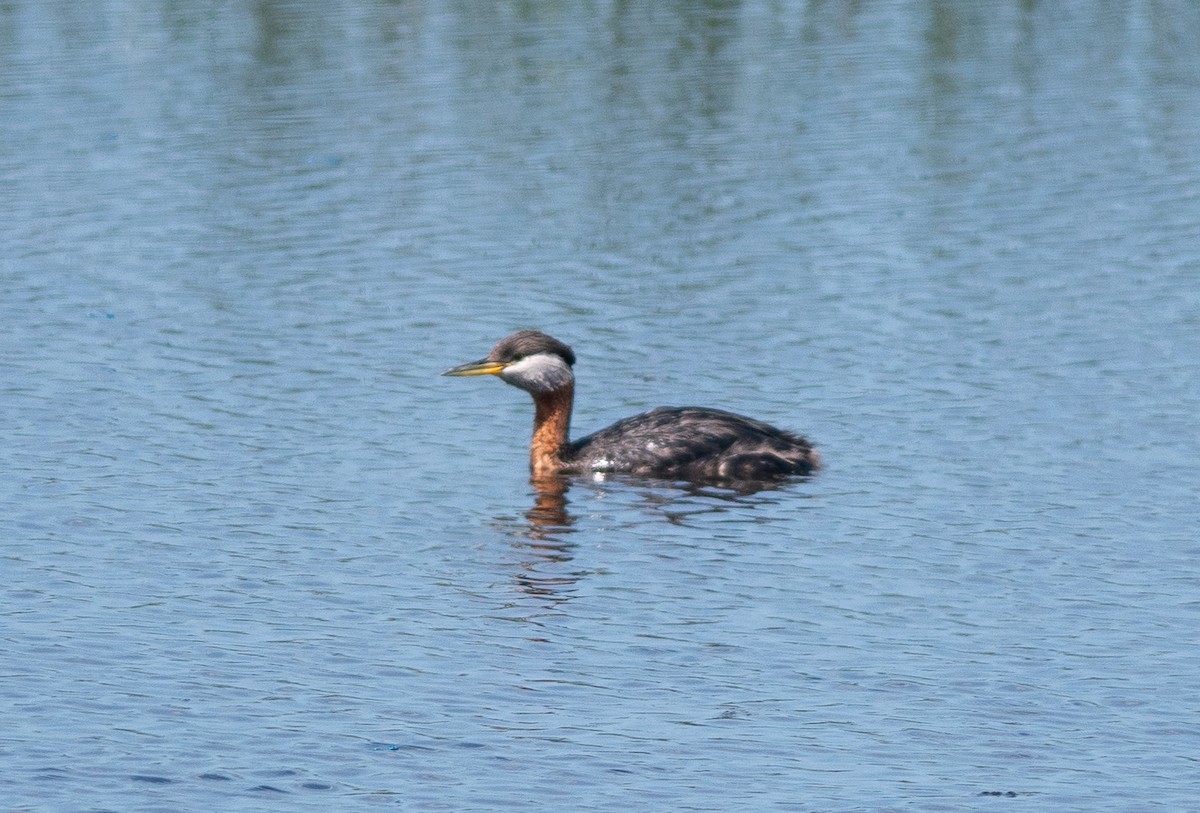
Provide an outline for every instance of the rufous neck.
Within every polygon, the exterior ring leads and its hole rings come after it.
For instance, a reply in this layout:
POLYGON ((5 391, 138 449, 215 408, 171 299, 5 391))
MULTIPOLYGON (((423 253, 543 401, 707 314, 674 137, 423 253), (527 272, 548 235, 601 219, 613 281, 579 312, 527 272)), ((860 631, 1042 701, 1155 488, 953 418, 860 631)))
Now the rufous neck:
POLYGON ((564 456, 568 442, 574 387, 572 383, 551 392, 534 396, 536 410, 530 450, 531 475, 536 479, 558 474, 564 466, 564 456))

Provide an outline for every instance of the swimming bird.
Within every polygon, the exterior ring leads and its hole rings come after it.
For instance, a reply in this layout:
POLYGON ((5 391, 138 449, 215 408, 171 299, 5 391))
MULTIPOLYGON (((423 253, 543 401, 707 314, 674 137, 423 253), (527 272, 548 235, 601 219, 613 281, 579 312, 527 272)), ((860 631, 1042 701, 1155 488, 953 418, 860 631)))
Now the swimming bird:
POLYGON ((770 481, 814 472, 820 465, 820 457, 808 440, 759 421, 717 409, 694 407, 662 407, 625 419, 576 441, 568 440, 574 397, 574 352, 566 344, 538 330, 523 330, 498 341, 486 358, 447 369, 442 376, 492 375, 531 394, 535 405, 534 429, 530 445, 530 467, 534 480, 565 474, 596 472, 626 473, 668 479, 717 482, 770 481))

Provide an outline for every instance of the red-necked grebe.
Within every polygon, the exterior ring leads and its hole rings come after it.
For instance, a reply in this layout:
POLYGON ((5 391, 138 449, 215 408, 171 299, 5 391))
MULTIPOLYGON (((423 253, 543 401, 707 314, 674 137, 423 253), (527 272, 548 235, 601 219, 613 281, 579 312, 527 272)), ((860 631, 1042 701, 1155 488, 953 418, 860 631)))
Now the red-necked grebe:
POLYGON ((574 397, 573 351, 561 341, 539 331, 525 330, 508 336, 496 344, 485 359, 458 366, 442 373, 449 376, 495 375, 507 383, 531 393, 536 409, 529 459, 534 479, 557 475, 596 472, 626 473, 672 479, 715 481, 765 481, 813 473, 820 465, 818 453, 806 439, 751 419, 720 410, 695 407, 663 407, 619 421, 608 428, 572 442, 568 436, 574 397))

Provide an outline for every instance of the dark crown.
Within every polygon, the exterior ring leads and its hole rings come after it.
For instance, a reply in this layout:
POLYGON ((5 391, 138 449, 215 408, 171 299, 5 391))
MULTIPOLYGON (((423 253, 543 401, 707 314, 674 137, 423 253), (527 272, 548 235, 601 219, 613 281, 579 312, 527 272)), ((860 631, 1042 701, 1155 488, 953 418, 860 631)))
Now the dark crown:
POLYGON ((489 360, 505 362, 515 361, 528 356, 544 353, 560 356, 570 367, 574 365, 576 358, 570 347, 555 338, 536 330, 523 330, 504 338, 495 345, 488 356, 489 360))

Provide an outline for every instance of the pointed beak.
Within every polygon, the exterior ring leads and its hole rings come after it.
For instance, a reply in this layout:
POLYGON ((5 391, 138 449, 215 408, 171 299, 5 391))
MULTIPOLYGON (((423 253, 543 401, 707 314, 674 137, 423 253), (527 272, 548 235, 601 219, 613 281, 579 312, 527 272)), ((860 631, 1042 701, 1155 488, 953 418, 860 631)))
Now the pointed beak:
POLYGON ((444 371, 441 375, 446 376, 469 376, 496 375, 503 371, 509 364, 485 359, 460 365, 444 371))

